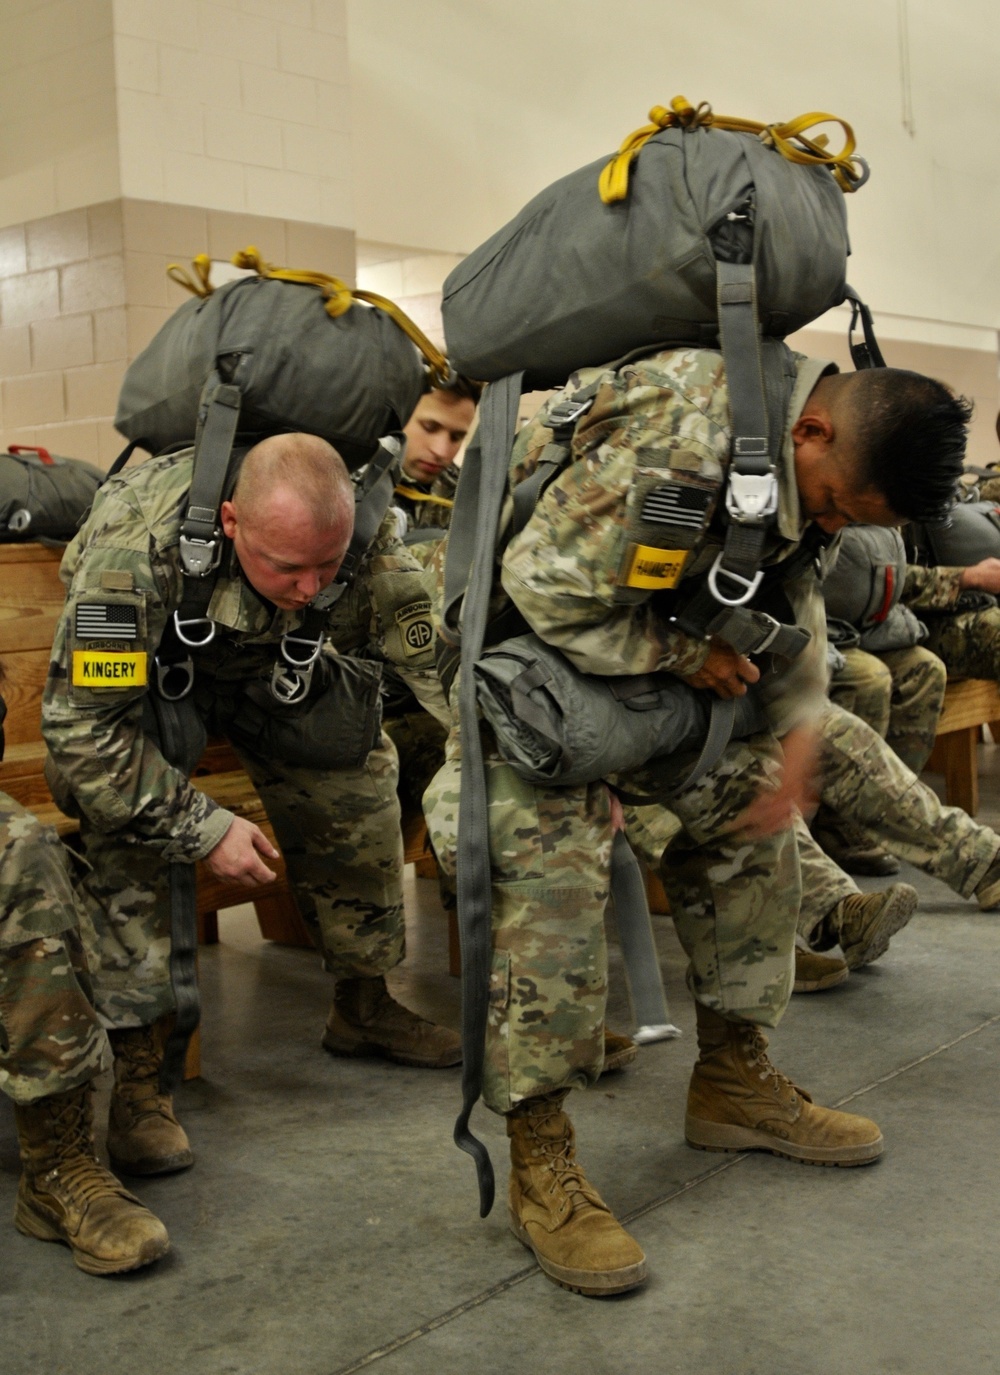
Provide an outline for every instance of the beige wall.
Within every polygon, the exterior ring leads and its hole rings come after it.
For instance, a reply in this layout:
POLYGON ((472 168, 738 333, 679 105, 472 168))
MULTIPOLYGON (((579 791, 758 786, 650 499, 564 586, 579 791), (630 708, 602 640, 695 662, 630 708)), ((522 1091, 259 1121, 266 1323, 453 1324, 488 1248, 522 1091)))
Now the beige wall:
POLYGON ((114 73, 112 0, 4 0, 0 13, 0 224, 14 224, 114 198, 120 194, 114 73))
POLYGON ((813 110, 833 111, 851 121, 872 168, 871 182, 848 201, 853 247, 851 280, 878 310, 921 319, 1000 327, 1000 274, 997 270, 997 226, 1000 222, 1000 161, 996 149, 1000 22, 996 0, 961 0, 951 6, 926 0, 841 0, 838 5, 805 0, 793 6, 751 5, 745 0, 714 0, 711 5, 662 0, 439 0, 348 0, 357 230, 361 238, 420 247, 433 252, 466 252, 491 233, 551 180, 616 149, 625 135, 646 122, 648 108, 681 92, 694 101, 709 100, 719 112, 771 121, 813 110), (906 18, 908 87, 904 87, 900 16, 906 18))
POLYGON ((0 229, 0 440, 4 443, 39 444, 56 452, 108 466, 125 443, 112 426, 123 370, 188 294, 165 275, 168 262, 185 264, 199 252, 226 262, 236 250, 254 243, 269 260, 328 272, 354 282, 354 239, 349 230, 296 221, 130 199, 117 200, 0 229))

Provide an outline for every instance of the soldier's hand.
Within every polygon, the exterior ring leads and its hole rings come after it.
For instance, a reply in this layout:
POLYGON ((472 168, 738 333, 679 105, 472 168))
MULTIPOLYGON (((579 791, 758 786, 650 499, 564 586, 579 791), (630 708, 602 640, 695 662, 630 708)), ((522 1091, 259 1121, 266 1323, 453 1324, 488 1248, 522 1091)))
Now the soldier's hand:
POLYGON ((223 838, 207 856, 205 861, 213 874, 221 880, 235 881, 249 887, 265 884, 275 879, 275 873, 265 865, 259 856, 263 855, 272 860, 279 858, 279 852, 273 847, 259 827, 244 818, 236 816, 223 838))
POLYGON ((797 813, 809 811, 815 800, 815 781, 820 737, 810 727, 800 727, 789 732, 782 740, 783 765, 780 783, 777 790, 761 792, 744 812, 736 827, 752 839, 759 839, 789 829, 794 823, 797 813))
POLYGON ((978 590, 993 594, 1000 594, 1000 558, 990 557, 964 569, 960 577, 960 585, 962 589, 978 590))
POLYGON ((709 689, 725 700, 745 695, 748 684, 756 683, 761 675, 758 669, 745 655, 740 654, 725 642, 713 638, 710 642, 708 657, 696 672, 683 678, 692 687, 709 689))

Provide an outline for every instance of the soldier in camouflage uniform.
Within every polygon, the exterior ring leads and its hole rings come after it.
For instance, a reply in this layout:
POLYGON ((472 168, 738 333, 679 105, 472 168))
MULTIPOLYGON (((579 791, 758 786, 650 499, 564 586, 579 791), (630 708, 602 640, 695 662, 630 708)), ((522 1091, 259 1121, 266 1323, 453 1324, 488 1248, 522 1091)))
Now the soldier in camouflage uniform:
MULTIPOLYGON (((420 1067, 455 1064, 461 1056, 458 1037, 402 1008, 389 997, 383 976, 404 957, 396 756, 372 709, 367 725, 355 719, 365 702, 344 692, 366 666, 349 656, 387 658, 424 704, 441 712, 444 704, 431 664, 429 608, 416 565, 396 539, 390 512, 349 587, 324 616, 324 646, 307 701, 315 718, 277 702, 270 688, 284 634, 298 631, 308 604, 335 577, 352 533, 354 492, 338 455, 315 436, 285 435, 262 441, 245 457, 234 493, 220 508, 225 547, 207 613, 216 630, 209 646, 191 651, 195 681, 188 700, 207 729, 228 735, 264 803, 282 849, 295 897, 337 986, 323 1045, 336 1055, 376 1054, 420 1067), (359 755, 353 762, 336 755, 342 739, 359 755)), ((62 563, 68 596, 55 640, 42 711, 51 786, 61 807, 79 818, 91 871, 83 882, 98 1011, 110 1029, 117 1067, 108 1143, 113 1162, 133 1173, 161 1173, 186 1167, 194 1158, 168 1098, 157 1087, 165 1018, 175 1006, 169 971, 168 863, 204 860, 218 877, 254 886, 274 878, 265 861, 277 856, 260 829, 216 804, 162 755, 145 719, 157 653, 169 647, 168 626, 184 595, 178 530, 192 480, 192 453, 156 458, 108 482, 62 563)))
POLYGON ((929 629, 927 645, 945 662, 949 678, 976 677, 1000 680, 1000 611, 994 599, 1000 594, 1000 559, 988 558, 966 568, 908 566, 903 598, 906 605, 919 614, 929 629))
POLYGON ((153 1263, 170 1248, 165 1227, 96 1160, 93 1133, 92 1085, 109 1060, 107 1039, 92 1004, 89 971, 79 932, 78 914, 67 854, 54 833, 7 795, 0 794, 0 1088, 14 1103, 22 1166, 14 1224, 23 1234, 68 1245, 79 1268, 93 1274, 115 1274, 153 1263))
MULTIPOLYGON (((679 349, 574 376, 564 397, 597 383, 592 406, 574 428, 571 465, 556 477, 504 554, 501 587, 536 634, 561 650, 584 672, 634 674, 665 670, 721 696, 739 695, 758 679, 771 730, 728 746, 719 764, 668 804, 680 824, 664 874, 679 934, 691 961, 700 1053, 687 1100, 686 1139, 704 1150, 760 1148, 811 1163, 862 1164, 880 1155, 882 1138, 874 1122, 817 1107, 769 1063, 761 1027, 776 1025, 791 990, 801 880, 792 821, 804 793, 826 686, 825 617, 813 566, 798 560, 782 585, 797 624, 813 632, 809 645, 792 662, 765 657, 764 672, 723 642, 686 636, 670 619, 674 587, 692 590, 706 577, 725 537, 717 501, 730 461, 731 434, 726 379, 718 352, 679 349), (636 510, 654 483, 710 495, 702 538, 687 558, 636 547, 636 510)), ((575 1159, 572 1127, 562 1105, 568 1088, 592 1085, 600 1072, 607 971, 603 925, 613 827, 622 822, 603 783, 563 789, 530 786, 502 762, 484 726, 493 879, 494 940, 484 1100, 507 1118, 512 1151, 511 1225, 551 1278, 587 1294, 616 1292, 643 1282, 643 1252, 612 1217, 575 1159)), ((779 511, 765 545, 764 565, 779 565, 794 556, 810 519, 830 533, 852 520, 888 525, 909 509, 936 510, 947 498, 961 464, 968 411, 938 384, 894 371, 839 378, 824 364, 799 357, 778 467, 779 511), (908 464, 904 481, 884 467, 880 451, 923 428, 925 461, 908 464), (948 410, 948 424, 931 434, 922 424, 928 402, 948 410), (887 395, 900 399, 889 429, 872 421, 887 395)), ((447 761, 424 801, 438 853, 455 855, 459 741, 452 735, 447 761)), ((518 438, 511 460, 511 486, 531 473, 552 436, 545 407, 518 438)), ((636 792, 681 782, 686 761, 662 761, 621 782, 636 792)), ((504 604, 496 584, 494 612, 504 604)))
POLYGON ((448 527, 460 470, 454 462, 472 426, 481 389, 480 385, 462 377, 457 377, 450 388, 433 388, 425 392, 404 429, 406 447, 400 480, 396 488, 395 505, 406 516, 406 529, 444 530, 448 527))
MULTIPOLYGON (((892 851, 967 898, 975 898, 982 910, 994 910, 1000 903, 1000 835, 975 821, 962 809, 944 806, 864 721, 831 703, 824 711, 820 785, 820 799, 838 811, 843 810, 885 839, 892 851)), ((804 837, 799 851, 804 884, 798 931, 813 949, 824 950, 839 942, 849 955, 850 933, 844 945, 845 919, 855 920, 857 886, 804 837)), ((880 944, 900 928, 890 920, 874 938, 880 944)))

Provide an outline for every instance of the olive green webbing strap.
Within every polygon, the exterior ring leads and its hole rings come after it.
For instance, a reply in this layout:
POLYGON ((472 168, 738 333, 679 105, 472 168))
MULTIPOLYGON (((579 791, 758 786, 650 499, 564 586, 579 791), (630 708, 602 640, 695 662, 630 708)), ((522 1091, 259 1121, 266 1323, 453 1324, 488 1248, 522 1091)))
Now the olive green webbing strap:
MULTIPOLYGON (((160 1069, 160 1090, 168 1094, 181 1082, 189 1040, 200 1020, 200 1001, 197 976, 197 924, 196 871, 194 862, 172 861, 168 867, 170 915, 170 942, 169 973, 176 1009, 174 1023, 166 1042, 160 1069)), ((155 719, 159 748, 166 760, 189 776, 205 747, 205 730, 190 699, 171 701, 150 694, 148 700, 155 719)))
POLYGON ((461 614, 461 676, 459 697, 462 750, 458 830, 457 889, 462 978, 463 1105, 454 1127, 455 1144, 474 1157, 479 1185, 481 1216, 486 1217, 493 1206, 495 1186, 492 1164, 486 1146, 470 1132, 470 1116, 482 1092, 492 939, 491 876, 487 790, 473 667, 482 653, 494 573, 494 556, 498 527, 507 487, 509 457, 514 437, 523 373, 518 372, 488 386, 482 399, 478 440, 468 451, 458 491, 449 545, 450 583, 446 565, 446 595, 456 618, 463 568, 470 569, 461 614), (476 512, 474 539, 467 524, 472 509, 476 512))

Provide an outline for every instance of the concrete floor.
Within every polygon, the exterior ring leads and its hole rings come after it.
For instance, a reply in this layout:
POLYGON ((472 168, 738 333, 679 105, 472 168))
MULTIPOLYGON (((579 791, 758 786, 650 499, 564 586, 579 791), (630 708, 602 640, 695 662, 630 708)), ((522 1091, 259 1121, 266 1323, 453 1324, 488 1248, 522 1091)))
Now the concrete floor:
MULTIPOLYGON (((587 1171, 648 1252, 651 1282, 619 1300, 587 1301, 551 1285, 507 1231, 502 1205, 481 1222, 471 1162, 450 1144, 460 1075, 333 1059, 318 1048, 331 988, 312 953, 262 944, 247 908, 223 914, 220 946, 203 950, 204 1078, 182 1088, 177 1099, 199 1159, 191 1172, 136 1186, 170 1228, 174 1252, 156 1268, 116 1279, 91 1279, 74 1268, 65 1249, 20 1237, 7 1222, 0 1229, 0 1373, 12 1375, 341 1375, 370 1368, 379 1375, 458 1375, 464 1373, 718 1375, 980 1375, 1000 1369, 1000 1309, 996 1297, 996 1237, 1000 1235, 998 1059, 1000 1055, 1000 927, 940 885, 906 869, 922 896, 921 909, 884 959, 829 993, 796 999, 771 1042, 775 1061, 826 1104, 849 1104, 880 1122, 888 1145, 883 1161, 868 1169, 824 1171, 757 1155, 733 1157, 692 1151, 683 1142, 683 1101, 693 1055, 693 1012, 683 984, 683 961, 668 919, 656 923, 669 997, 685 1039, 643 1048, 637 1066, 572 1101, 587 1171)), ((414 1007, 458 1025, 458 985, 446 975, 445 931, 432 882, 413 881, 410 956, 393 983, 414 1007)), ((0 1101, 0 1218, 10 1218, 18 1174, 12 1112, 0 1101)), ((983 821, 1000 823, 1000 748, 983 746, 983 821)), ((502 1123, 480 1109, 477 1128, 490 1144, 502 1192, 506 1166, 502 1123)), ((613 948, 612 1023, 629 1024, 620 963, 613 948)))

